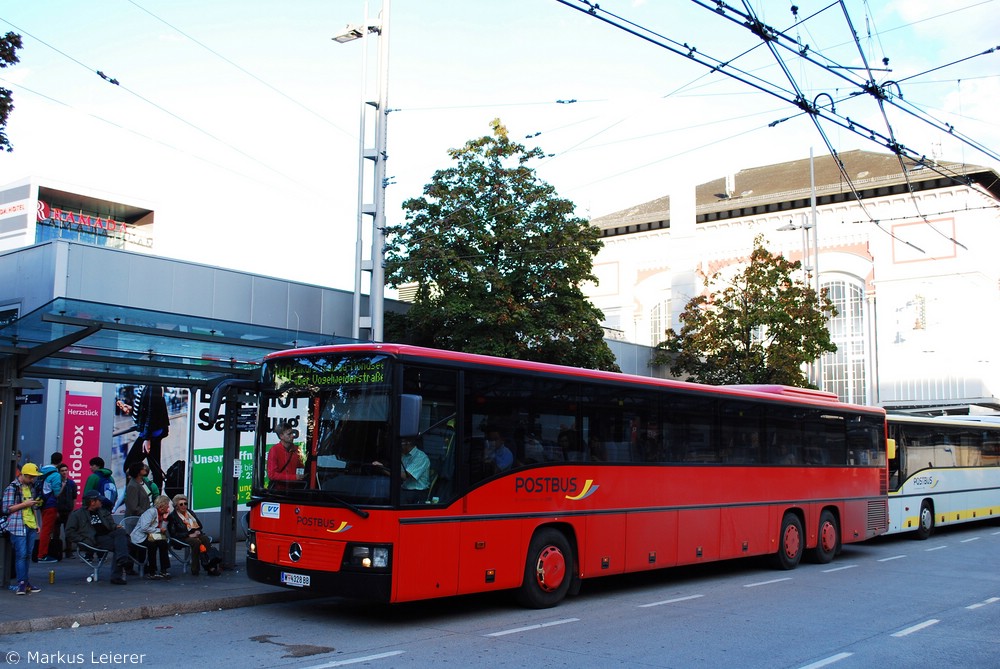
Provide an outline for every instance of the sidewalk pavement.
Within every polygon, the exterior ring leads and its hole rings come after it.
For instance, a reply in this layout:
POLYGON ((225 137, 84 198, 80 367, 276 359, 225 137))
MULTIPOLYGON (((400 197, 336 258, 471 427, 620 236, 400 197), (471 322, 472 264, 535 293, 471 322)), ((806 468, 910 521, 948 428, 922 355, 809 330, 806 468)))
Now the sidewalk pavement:
POLYGON ((146 581, 140 576, 129 576, 127 586, 110 584, 110 560, 102 568, 97 582, 87 583, 86 578, 92 571, 75 556, 53 564, 31 563, 29 570, 30 580, 41 592, 20 596, 9 590, 0 590, 0 601, 6 602, 0 609, 0 635, 154 618, 178 614, 235 608, 302 599, 304 593, 250 581, 246 574, 244 545, 240 542, 237 546, 236 566, 216 577, 208 576, 204 570, 197 576, 181 572, 181 565, 172 561, 171 580, 146 581), (54 571, 54 584, 49 583, 49 571, 54 571))

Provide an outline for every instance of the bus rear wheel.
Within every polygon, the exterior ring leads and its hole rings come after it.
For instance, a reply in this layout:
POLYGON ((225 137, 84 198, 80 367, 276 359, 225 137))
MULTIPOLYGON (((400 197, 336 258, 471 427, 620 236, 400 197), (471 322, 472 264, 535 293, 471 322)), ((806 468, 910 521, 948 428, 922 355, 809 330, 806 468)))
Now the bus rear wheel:
POLYGON ((567 593, 571 584, 574 561, 572 550, 569 542, 563 533, 551 528, 543 528, 534 535, 528 550, 522 584, 517 597, 519 603, 527 607, 540 609, 553 607, 563 600, 567 593))
POLYGON ((934 513, 931 504, 928 500, 924 500, 921 504, 916 535, 917 539, 924 540, 930 537, 934 529, 934 513))
POLYGON ((787 512, 782 519, 778 550, 775 556, 775 563, 778 568, 784 570, 794 569, 802 559, 804 541, 802 523, 795 513, 787 512))
POLYGON ((820 517, 817 545, 813 552, 813 557, 816 562, 822 564, 826 564, 832 561, 840 546, 839 528, 834 515, 830 510, 824 510, 820 517))

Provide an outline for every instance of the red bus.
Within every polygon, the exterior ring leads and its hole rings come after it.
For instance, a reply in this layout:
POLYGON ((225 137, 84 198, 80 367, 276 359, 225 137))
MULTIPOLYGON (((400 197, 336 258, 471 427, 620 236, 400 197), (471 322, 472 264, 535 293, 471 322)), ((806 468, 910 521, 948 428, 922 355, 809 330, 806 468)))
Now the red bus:
POLYGON ((257 581, 334 595, 393 602, 511 589, 525 606, 548 607, 579 590, 582 579, 755 555, 772 555, 778 568, 793 569, 805 553, 825 564, 846 544, 882 534, 887 528, 885 413, 880 409, 842 404, 829 394, 794 389, 718 387, 390 344, 350 344, 285 351, 267 356, 262 368, 247 551, 248 575, 257 581))

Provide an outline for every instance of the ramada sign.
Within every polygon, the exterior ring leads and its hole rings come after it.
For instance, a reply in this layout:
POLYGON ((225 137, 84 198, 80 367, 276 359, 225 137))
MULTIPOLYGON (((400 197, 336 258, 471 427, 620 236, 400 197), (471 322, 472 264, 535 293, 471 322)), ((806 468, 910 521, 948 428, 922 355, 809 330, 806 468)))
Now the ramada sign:
POLYGON ((57 208, 51 207, 39 199, 37 211, 37 221, 53 220, 65 223, 91 227, 111 232, 127 232, 126 224, 113 219, 87 215, 80 213, 67 212, 57 208))

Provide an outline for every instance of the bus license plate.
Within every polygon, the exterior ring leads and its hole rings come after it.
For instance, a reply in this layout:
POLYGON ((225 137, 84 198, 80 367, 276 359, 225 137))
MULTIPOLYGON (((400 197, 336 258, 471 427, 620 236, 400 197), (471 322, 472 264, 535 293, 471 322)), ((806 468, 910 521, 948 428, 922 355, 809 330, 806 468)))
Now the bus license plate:
POLYGON ((307 575, 285 572, 281 572, 280 579, 282 584, 297 587, 306 587, 310 586, 311 577, 307 575))

